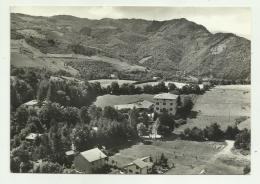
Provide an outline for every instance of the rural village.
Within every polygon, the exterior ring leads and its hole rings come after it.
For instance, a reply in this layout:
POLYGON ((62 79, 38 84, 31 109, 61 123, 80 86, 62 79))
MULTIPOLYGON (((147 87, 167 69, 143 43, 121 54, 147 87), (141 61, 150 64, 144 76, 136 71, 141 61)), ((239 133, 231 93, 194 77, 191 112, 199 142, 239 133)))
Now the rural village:
MULTIPOLYGON (((234 78, 232 72, 227 72, 227 78, 217 76, 212 65, 205 71, 203 64, 198 64, 192 72, 185 71, 179 66, 171 70, 155 68, 154 62, 161 60, 159 52, 152 51, 155 55, 146 55, 137 63, 129 63, 120 61, 107 50, 88 47, 77 40, 86 39, 86 43, 98 42, 98 34, 120 34, 119 28, 97 27, 101 33, 93 33, 95 28, 80 28, 80 37, 72 34, 74 28, 70 24, 76 22, 73 17, 55 17, 51 18, 37 17, 20 14, 12 14, 11 35, 11 117, 10 168, 13 173, 52 173, 75 174, 246 174, 250 173, 250 77, 242 77, 234 78), (49 30, 51 25, 56 26, 54 31, 37 28, 35 20, 44 22, 48 21, 49 30), (74 43, 68 46, 62 54, 65 44, 74 43), (144 63, 153 63, 147 67, 144 63)), ((225 44, 211 48, 212 60, 226 48, 225 44)), ((160 22, 153 22, 147 34, 162 26, 160 22)), ((186 20, 176 20, 176 26, 186 24, 186 20)), ((229 39, 235 39, 233 35, 226 35, 220 40, 229 39)), ((123 51, 121 58, 132 57, 123 51)), ((193 48, 199 50, 199 41, 193 48)), ((206 32, 210 40, 213 36, 206 32)), ((187 22, 194 27, 194 23, 187 22)), ((242 75, 247 72, 238 72, 242 75)), ((200 31, 205 29, 200 27, 200 31)), ((139 38, 135 38, 137 43, 139 38)))

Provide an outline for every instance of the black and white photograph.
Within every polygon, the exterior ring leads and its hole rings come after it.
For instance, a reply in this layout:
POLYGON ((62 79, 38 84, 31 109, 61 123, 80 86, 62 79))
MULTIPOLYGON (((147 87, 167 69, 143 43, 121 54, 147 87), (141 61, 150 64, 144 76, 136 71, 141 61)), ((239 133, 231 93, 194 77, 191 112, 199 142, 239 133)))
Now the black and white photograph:
POLYGON ((10 130, 9 173, 52 174, 72 174, 76 175, 93 174, 124 175, 250 175, 251 167, 251 7, 208 7, 112 6, 17 6, 10 6, 10 125, 5 131, 10 130))

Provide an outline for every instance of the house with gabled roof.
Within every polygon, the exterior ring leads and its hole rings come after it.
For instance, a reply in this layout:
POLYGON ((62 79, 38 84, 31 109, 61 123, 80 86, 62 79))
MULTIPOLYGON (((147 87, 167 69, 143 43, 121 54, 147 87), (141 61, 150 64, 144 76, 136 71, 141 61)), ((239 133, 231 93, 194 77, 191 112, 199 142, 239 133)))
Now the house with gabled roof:
POLYGON ((124 169, 126 173, 127 174, 147 174, 151 172, 152 170, 153 163, 149 160, 151 160, 151 157, 150 156, 146 156, 148 157, 139 158, 133 161, 125 166, 124 165, 124 169))
POLYGON ((87 173, 93 173, 94 170, 101 168, 105 165, 107 156, 99 149, 97 148, 96 148, 81 152, 75 156, 74 161, 74 165, 76 170, 80 172, 87 173))

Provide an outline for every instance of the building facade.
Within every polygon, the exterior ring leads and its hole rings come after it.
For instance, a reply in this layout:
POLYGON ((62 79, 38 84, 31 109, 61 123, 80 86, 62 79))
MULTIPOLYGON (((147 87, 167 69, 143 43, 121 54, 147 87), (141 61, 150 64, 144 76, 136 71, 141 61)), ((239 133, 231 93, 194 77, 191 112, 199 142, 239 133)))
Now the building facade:
POLYGON ((87 173, 92 173, 97 169, 101 168, 106 164, 106 160, 107 156, 100 150, 97 148, 96 148, 82 152, 75 156, 74 161, 74 165, 76 170, 80 172, 87 173))
POLYGON ((176 95, 168 93, 160 93, 162 94, 155 95, 154 98, 155 103, 154 110, 156 112, 160 114, 160 113, 167 112, 170 114, 175 115, 177 106, 177 103, 178 95, 176 95))

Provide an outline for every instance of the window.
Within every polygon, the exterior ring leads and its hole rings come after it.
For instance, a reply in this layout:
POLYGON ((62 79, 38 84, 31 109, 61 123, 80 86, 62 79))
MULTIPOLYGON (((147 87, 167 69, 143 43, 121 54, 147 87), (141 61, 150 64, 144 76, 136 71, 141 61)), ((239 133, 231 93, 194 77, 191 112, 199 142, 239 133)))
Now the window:
POLYGON ((156 102, 156 105, 159 105, 159 102, 156 102))
POLYGON ((137 167, 136 165, 136 169, 139 169, 138 165, 137 167))
POLYGON ((164 105, 166 105, 165 101, 163 104, 164 105))
POLYGON ((170 103, 171 107, 173 104, 174 103, 170 103))
POLYGON ((160 109, 160 112, 162 112, 162 109, 160 109))
POLYGON ((174 109, 170 108, 170 112, 171 111, 174 109))
POLYGON ((139 172, 135 172, 135 174, 139 174, 139 172))
POLYGON ((159 107, 156 107, 156 110, 159 110, 159 107))
POLYGON ((130 169, 129 168, 129 173, 133 173, 134 172, 130 169))
POLYGON ((166 111, 166 108, 163 108, 163 111, 166 111))

